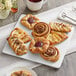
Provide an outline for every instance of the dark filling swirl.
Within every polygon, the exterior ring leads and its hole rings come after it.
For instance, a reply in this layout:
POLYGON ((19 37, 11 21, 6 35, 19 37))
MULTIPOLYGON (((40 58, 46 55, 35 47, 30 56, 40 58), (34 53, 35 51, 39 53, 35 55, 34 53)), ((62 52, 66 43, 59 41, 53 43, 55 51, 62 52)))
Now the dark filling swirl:
POLYGON ((40 23, 42 24, 38 23, 39 24, 35 25, 34 30, 35 32, 41 34, 39 33, 43 33, 46 29, 46 24, 40 23))
POLYGON ((47 56, 54 56, 56 53, 56 49, 52 48, 48 48, 47 53, 46 51, 44 55, 47 56))

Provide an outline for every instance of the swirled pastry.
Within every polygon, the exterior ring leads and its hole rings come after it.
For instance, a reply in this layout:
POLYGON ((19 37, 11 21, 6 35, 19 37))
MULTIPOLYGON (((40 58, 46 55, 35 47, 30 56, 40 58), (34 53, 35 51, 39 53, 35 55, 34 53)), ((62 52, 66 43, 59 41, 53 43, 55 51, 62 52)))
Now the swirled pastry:
POLYGON ((14 36, 10 36, 8 39, 8 43, 9 45, 13 50, 16 54, 17 55, 22 55, 27 53, 27 49, 23 41, 19 39, 19 38, 14 36))
POLYGON ((60 56, 59 51, 56 47, 52 46, 49 46, 46 52, 44 53, 42 53, 40 54, 42 58, 49 61, 56 62, 59 58, 59 54, 60 56))
POLYGON ((47 40, 49 40, 51 45, 54 45, 59 43, 63 41, 68 38, 67 34, 62 32, 51 31, 47 38, 47 40))
POLYGON ((28 14, 22 18, 20 22, 22 22, 20 23, 29 29, 31 29, 32 30, 35 24, 39 22, 39 19, 31 14, 28 14))
POLYGON ((50 30, 49 25, 43 22, 40 22, 36 24, 33 29, 32 35, 35 37, 47 37, 50 32, 50 30))
POLYGON ((31 38, 25 31, 20 28, 16 28, 11 32, 10 36, 14 36, 19 38, 20 39, 25 43, 29 42, 31 39, 31 38))
POLYGON ((71 30, 71 28, 72 26, 68 24, 61 23, 53 22, 55 23, 50 23, 50 27, 52 31, 56 31, 63 32, 70 32, 71 30))
POLYGON ((32 76, 31 72, 30 72, 26 70, 21 70, 14 72, 10 75, 13 76, 32 76))
POLYGON ((33 53, 41 53, 46 51, 46 50, 49 46, 49 41, 42 37, 36 37, 36 38, 32 40, 29 46, 29 50, 33 53))

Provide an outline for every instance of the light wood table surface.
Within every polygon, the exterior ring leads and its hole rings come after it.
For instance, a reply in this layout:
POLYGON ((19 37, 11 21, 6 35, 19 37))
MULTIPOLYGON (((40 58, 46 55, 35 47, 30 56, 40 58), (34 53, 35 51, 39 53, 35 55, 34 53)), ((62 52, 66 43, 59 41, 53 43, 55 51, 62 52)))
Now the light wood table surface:
MULTIPOLYGON (((76 53, 72 53, 72 54, 65 56, 65 58, 62 65, 60 69, 56 69, 43 65, 42 65, 33 69, 37 72, 38 76, 76 76, 76 53)), ((48 0, 48 2, 43 6, 41 10, 36 12, 32 12, 29 10, 28 9, 27 7, 26 9, 26 4, 25 0, 19 0, 18 4, 19 8, 19 11, 16 13, 15 14, 11 13, 10 14, 8 18, 4 20, 0 20, 0 27, 1 27, 7 24, 17 21, 20 15, 24 13, 25 14, 31 13, 34 14, 38 14, 44 11, 48 11, 47 10, 55 8, 62 5, 70 2, 74 1, 76 0, 48 0)), ((15 63, 12 61, 21 61, 21 59, 14 57, 8 56, 8 60, 7 58, 3 58, 5 59, 3 60, 2 61, 0 57, 0 62, 1 62, 4 64, 0 64, 0 68, 4 67, 13 63, 15 63), (8 61, 5 63, 3 63, 6 59, 8 61)), ((6 55, 1 55, 4 56, 6 55)))

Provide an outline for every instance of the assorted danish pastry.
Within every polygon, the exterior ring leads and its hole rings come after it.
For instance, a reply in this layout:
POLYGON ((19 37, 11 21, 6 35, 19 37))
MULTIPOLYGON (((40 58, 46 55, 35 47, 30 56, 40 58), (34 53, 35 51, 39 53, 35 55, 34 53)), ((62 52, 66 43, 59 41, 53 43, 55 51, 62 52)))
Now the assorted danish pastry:
POLYGON ((44 22, 40 22, 36 24, 35 25, 32 32, 33 37, 47 37, 50 32, 50 29, 48 24, 44 22))
POLYGON ((46 52, 45 53, 41 53, 40 56, 44 59, 50 61, 55 62, 59 59, 60 53, 59 55, 59 51, 56 47, 52 46, 49 46, 46 52))
POLYGON ((68 24, 60 23, 56 22, 52 23, 52 22, 49 24, 52 31, 56 31, 63 32, 71 32, 71 28, 72 26, 68 24))
POLYGON ((14 72, 10 75, 13 76, 32 76, 31 72, 30 72, 26 70, 21 70, 14 72))
POLYGON ((23 30, 20 28, 16 28, 11 32, 10 36, 14 36, 13 35, 19 38, 25 43, 26 43, 32 40, 30 36, 23 30))
MULTIPOLYGON (((58 61, 60 56, 59 50, 55 47, 54 46, 55 44, 59 44, 60 43, 68 38, 67 33, 67 32, 71 32, 71 27, 72 29, 71 25, 62 23, 54 22, 52 24, 52 22, 48 24, 44 22, 40 22, 40 20, 36 17, 30 14, 29 14, 25 16, 20 20, 21 24, 27 28, 32 30, 32 36, 35 38, 31 39, 33 38, 29 36, 25 31, 20 28, 16 28, 13 30, 8 38, 8 43, 9 45, 13 50, 16 54, 17 55, 22 55, 26 54, 28 49, 33 53, 36 54, 40 54, 41 57, 46 60, 54 62, 58 61), (29 48, 26 47, 26 43, 29 42, 30 42, 29 47, 29 48)), ((10 76, 17 76, 16 74, 23 76, 23 75, 26 76, 28 76, 26 75, 31 76, 31 74, 29 75, 29 73, 27 73, 24 71, 20 71, 12 73, 12 75, 10 76)))
POLYGON ((29 50, 33 53, 41 53, 46 51, 49 46, 49 41, 43 37, 37 37, 31 41, 29 46, 29 50))
POLYGON ((14 36, 10 36, 8 39, 8 43, 9 45, 13 50, 16 54, 17 55, 23 55, 27 53, 27 49, 23 41, 19 39, 19 38, 14 36))
POLYGON ((27 28, 32 30, 35 24, 39 22, 39 19, 33 15, 31 14, 29 14, 25 16, 20 20, 22 21, 20 21, 23 26, 27 27, 27 28))
POLYGON ((9 45, 13 50, 16 54, 17 55, 22 55, 27 53, 27 46, 26 48, 25 43, 29 42, 31 39, 31 37, 23 30, 19 28, 15 28, 11 33, 7 40, 8 40, 8 43, 9 45))
POLYGON ((62 32, 51 31, 47 38, 48 41, 49 39, 50 45, 54 45, 59 43, 67 39, 68 37, 66 33, 62 32))

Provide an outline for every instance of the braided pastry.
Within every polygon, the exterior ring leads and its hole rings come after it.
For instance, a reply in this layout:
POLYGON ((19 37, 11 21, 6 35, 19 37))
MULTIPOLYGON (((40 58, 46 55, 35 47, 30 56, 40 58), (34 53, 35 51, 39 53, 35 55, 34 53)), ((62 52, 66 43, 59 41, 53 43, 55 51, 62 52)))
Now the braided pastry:
POLYGON ((23 41, 18 38, 14 36, 10 36, 8 39, 8 43, 9 45, 13 50, 16 54, 17 55, 22 55, 27 53, 27 49, 23 41))
POLYGON ((63 32, 70 32, 71 31, 71 27, 73 27, 68 24, 61 23, 53 22, 55 23, 51 23, 49 24, 52 31, 56 31, 63 32))
POLYGON ((47 38, 48 41, 49 39, 50 44, 53 45, 57 44, 67 39, 68 37, 66 33, 62 32, 51 31, 47 38))
POLYGON ((10 36, 13 36, 14 34, 14 36, 19 38, 20 39, 25 43, 29 42, 31 39, 31 38, 25 31, 20 28, 16 28, 11 32, 10 36))

